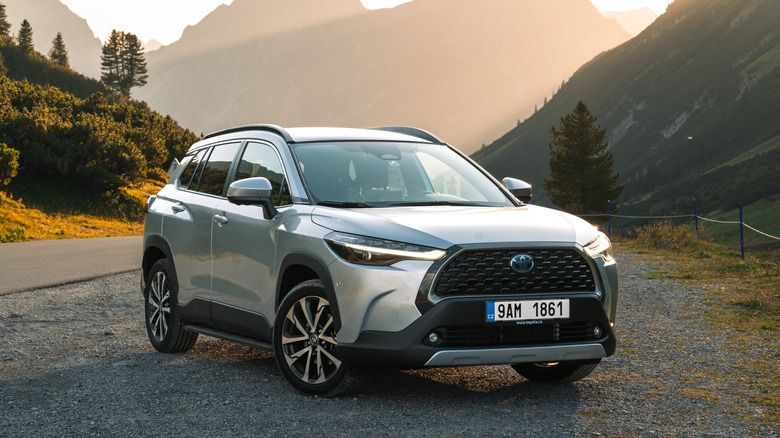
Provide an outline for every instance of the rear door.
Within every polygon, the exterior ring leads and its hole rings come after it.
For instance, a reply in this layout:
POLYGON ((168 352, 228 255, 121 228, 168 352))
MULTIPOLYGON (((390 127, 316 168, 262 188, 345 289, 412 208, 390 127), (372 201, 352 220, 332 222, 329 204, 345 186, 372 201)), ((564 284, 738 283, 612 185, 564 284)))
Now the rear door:
POLYGON ((224 186, 234 158, 241 144, 236 142, 218 144, 197 154, 184 171, 177 184, 178 188, 171 212, 163 221, 163 234, 170 244, 179 286, 179 302, 185 304, 194 298, 212 299, 211 274, 211 230, 214 219, 214 208, 224 197, 224 186))

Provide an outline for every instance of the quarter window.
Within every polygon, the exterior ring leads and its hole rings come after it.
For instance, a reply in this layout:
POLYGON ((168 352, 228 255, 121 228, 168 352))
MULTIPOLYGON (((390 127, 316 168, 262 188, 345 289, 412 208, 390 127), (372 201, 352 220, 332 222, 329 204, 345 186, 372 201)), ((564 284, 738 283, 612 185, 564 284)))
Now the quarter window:
POLYGON ((186 165, 179 178, 179 187, 185 189, 189 188, 194 179, 194 187, 197 188, 199 177, 193 177, 194 175, 198 175, 202 169, 201 165, 208 149, 202 149, 192 156, 191 160, 186 165))

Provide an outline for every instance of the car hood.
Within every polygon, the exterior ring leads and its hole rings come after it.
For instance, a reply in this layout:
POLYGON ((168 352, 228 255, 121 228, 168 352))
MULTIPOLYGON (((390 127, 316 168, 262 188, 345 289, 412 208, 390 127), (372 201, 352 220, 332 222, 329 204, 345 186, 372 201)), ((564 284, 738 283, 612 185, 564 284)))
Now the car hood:
POLYGON ((596 238, 598 231, 588 223, 572 215, 552 209, 530 205, 516 207, 464 207, 442 206, 377 208, 342 209, 327 207, 317 207, 312 212, 312 221, 319 225, 337 231, 440 248, 447 248, 454 245, 479 244, 498 244, 559 243, 584 245, 596 238))

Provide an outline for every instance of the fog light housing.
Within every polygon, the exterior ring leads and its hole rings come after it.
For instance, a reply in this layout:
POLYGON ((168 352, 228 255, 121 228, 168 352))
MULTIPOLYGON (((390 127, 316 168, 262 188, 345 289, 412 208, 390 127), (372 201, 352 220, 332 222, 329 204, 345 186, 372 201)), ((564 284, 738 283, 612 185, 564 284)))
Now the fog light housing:
POLYGON ((603 333, 603 329, 598 325, 596 325, 593 330, 593 334, 596 338, 600 338, 603 333))
POLYGON ((437 344, 441 341, 441 337, 439 333, 435 332, 431 332, 428 336, 428 341, 432 344, 437 344))

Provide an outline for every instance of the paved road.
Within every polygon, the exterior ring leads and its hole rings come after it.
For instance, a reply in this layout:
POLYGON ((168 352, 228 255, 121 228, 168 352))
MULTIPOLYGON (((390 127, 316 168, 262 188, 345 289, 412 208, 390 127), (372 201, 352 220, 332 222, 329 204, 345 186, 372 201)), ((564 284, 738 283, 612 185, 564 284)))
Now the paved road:
POLYGON ((142 240, 141 236, 119 237, 38 241, 0 244, 0 295, 42 287, 59 285, 86 280, 108 275, 140 269, 142 240))

